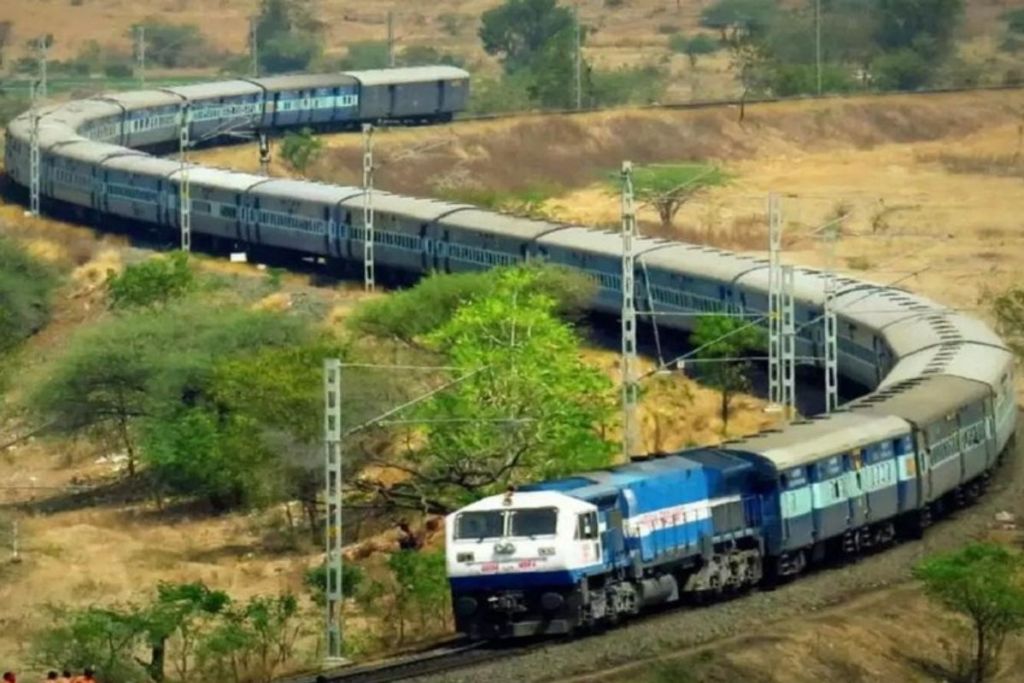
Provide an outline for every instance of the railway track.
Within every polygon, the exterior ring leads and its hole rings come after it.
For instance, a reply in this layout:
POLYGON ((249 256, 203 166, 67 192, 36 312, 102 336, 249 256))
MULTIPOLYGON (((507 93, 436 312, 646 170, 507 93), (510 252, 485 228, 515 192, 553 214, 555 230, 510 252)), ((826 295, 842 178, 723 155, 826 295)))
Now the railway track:
POLYGON ((282 679, 277 683, 389 683, 425 675, 438 674, 520 655, 544 646, 544 642, 505 644, 492 644, 481 642, 469 642, 463 639, 453 639, 434 648, 417 653, 372 663, 329 670, 320 673, 282 679))

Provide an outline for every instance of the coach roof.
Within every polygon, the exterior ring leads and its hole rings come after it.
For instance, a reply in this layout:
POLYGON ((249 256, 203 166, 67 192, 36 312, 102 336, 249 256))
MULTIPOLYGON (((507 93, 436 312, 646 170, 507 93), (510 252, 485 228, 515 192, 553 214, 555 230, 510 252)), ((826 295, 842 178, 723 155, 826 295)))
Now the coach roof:
POLYGON ((379 85, 404 84, 445 80, 469 79, 469 73, 465 70, 450 66, 440 65, 436 66, 408 67, 404 68, 357 71, 344 72, 345 74, 356 78, 364 85, 379 85))

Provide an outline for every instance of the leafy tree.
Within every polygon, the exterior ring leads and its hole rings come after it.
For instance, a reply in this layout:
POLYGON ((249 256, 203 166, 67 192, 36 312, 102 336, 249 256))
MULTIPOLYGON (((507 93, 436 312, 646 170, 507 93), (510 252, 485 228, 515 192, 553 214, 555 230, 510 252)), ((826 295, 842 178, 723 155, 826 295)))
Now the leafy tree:
POLYGON ((621 67, 617 69, 591 71, 589 84, 590 100, 594 106, 612 106, 628 104, 651 104, 657 102, 664 90, 666 75, 661 69, 651 66, 638 66, 636 67, 621 67))
POLYGON ((1002 17, 1007 23, 1008 30, 1014 33, 1024 33, 1024 8, 1017 8, 1019 9, 1010 10, 1004 13, 1002 17))
MULTIPOLYGON (((307 334, 304 320, 295 316, 185 303, 124 314, 78 333, 71 339, 68 352, 56 360, 47 375, 34 389, 28 399, 31 410, 58 431, 73 433, 91 429, 112 437, 126 449, 130 475, 135 473, 137 428, 146 421, 152 447, 153 431, 181 430, 172 424, 181 414, 202 403, 218 364, 230 356, 266 346, 288 346, 301 343, 307 334)), ((207 432, 200 431, 192 438, 199 439, 207 432)), ((197 420, 192 424, 199 429, 204 424, 197 420)), ((190 457, 186 450, 180 457, 190 457)))
MULTIPOLYGON (((304 573, 303 584, 312 592, 314 602, 318 605, 322 606, 326 604, 327 577, 327 569, 326 564, 322 563, 309 569, 304 573)), ((345 562, 342 566, 342 594, 346 597, 354 597, 366 581, 366 574, 362 568, 349 562, 345 562)))
POLYGON ((749 362, 736 360, 751 350, 765 348, 764 332, 745 319, 713 314, 698 317, 690 342, 695 348, 696 359, 709 362, 699 363, 698 370, 702 382, 718 390, 721 395, 720 414, 723 424, 723 436, 727 430, 732 398, 736 393, 748 390, 749 362))
POLYGON ((252 681, 259 683, 270 683, 279 669, 295 659, 296 654, 295 643, 304 632, 299 619, 300 615, 298 602, 291 594, 276 597, 254 596, 248 603, 224 611, 217 624, 203 640, 197 650, 197 659, 208 680, 252 681))
POLYGON ((604 465, 610 461, 610 445, 598 436, 597 427, 610 417, 612 404, 610 380, 579 359, 579 340, 569 326, 556 319, 557 300, 535 290, 537 274, 520 268, 500 272, 495 288, 459 308, 452 319, 429 336, 427 342, 457 370, 449 388, 421 405, 416 415, 422 422, 422 447, 412 448, 403 460, 377 455, 372 461, 406 471, 409 477, 391 488, 363 486, 386 503, 438 512, 448 511, 473 498, 504 489, 508 483, 550 477, 604 465))
POLYGON ((916 90, 926 85, 933 73, 935 64, 920 53, 912 49, 902 49, 885 53, 876 59, 873 64, 875 86, 883 90, 916 90))
POLYGON ((401 551, 391 555, 388 560, 388 566, 392 573, 395 581, 394 599, 398 608, 399 632, 399 643, 404 637, 406 624, 414 612, 421 629, 426 628, 431 622, 442 629, 446 627, 450 618, 450 597, 444 551, 417 552, 411 551, 401 551))
MULTIPOLYGON (((804 94, 812 94, 817 92, 817 70, 814 64, 788 64, 786 65, 777 65, 770 70, 766 78, 766 82, 772 93, 781 96, 790 96, 804 94)), ((832 64, 823 64, 821 71, 822 92, 847 92, 853 90, 855 85, 848 70, 840 65, 832 64)))
POLYGON ((530 81, 529 74, 522 72, 497 78, 480 78, 474 81, 470 94, 469 111, 476 113, 514 112, 530 110, 534 104, 528 89, 530 81))
POLYGON ((943 606, 965 617, 971 625, 971 683, 983 683, 994 671, 1003 645, 1007 636, 1024 628, 1024 557, 1019 553, 991 543, 976 543, 960 550, 927 558, 915 568, 915 576, 923 582, 926 593, 943 606))
MULTIPOLYGON (((503 271, 499 268, 488 271, 453 274, 432 274, 422 280, 414 287, 394 294, 389 297, 368 302, 359 308, 350 320, 350 327, 358 333, 383 338, 392 338, 411 345, 419 345, 423 337, 451 321, 457 310, 477 297, 495 291, 499 286, 503 271)), ((563 318, 574 319, 579 316, 595 292, 595 285, 575 271, 557 266, 532 264, 520 267, 530 271, 532 275, 527 284, 530 293, 537 293, 553 298, 557 303, 556 312, 563 318)))
POLYGON ((151 653, 151 659, 147 667, 151 679, 159 683, 165 679, 165 663, 169 639, 174 639, 174 654, 172 658, 178 680, 187 680, 198 642, 201 636, 200 627, 201 619, 217 615, 228 607, 231 601, 226 593, 210 589, 201 582, 181 584, 162 583, 158 585, 156 600, 140 612, 151 653))
POLYGON ((0 237, 0 353, 8 351, 22 341, 42 328, 50 318, 50 298, 57 283, 56 274, 47 266, 36 260, 11 240, 0 237))
POLYGON ((570 9, 558 6, 556 0, 506 0, 504 4, 482 13, 479 34, 486 52, 502 59, 506 72, 511 73, 523 67, 531 66, 537 55, 549 45, 556 36, 573 33, 574 19, 570 9))
POLYGON ((701 14, 700 25, 706 28, 719 30, 722 42, 734 42, 741 39, 761 36, 766 31, 778 11, 777 6, 772 0, 717 0, 714 4, 703 10, 701 14))
POLYGON ((964 0, 875 0, 875 11, 878 17, 877 41, 885 51, 913 50, 926 59, 938 59, 947 57, 951 54, 955 32, 959 26, 964 14, 964 0))
POLYGON ((32 645, 33 658, 42 666, 75 669, 94 668, 99 679, 127 683, 145 683, 148 679, 146 668, 135 659, 135 652, 146 629, 146 620, 135 607, 90 607, 75 610, 57 607, 48 608, 49 621, 55 625, 38 633, 32 645))
POLYGON ((194 289, 196 285, 196 279, 189 265, 187 253, 176 252, 165 257, 160 256, 148 259, 140 264, 130 265, 120 275, 112 274, 108 277, 106 285, 111 307, 115 309, 151 306, 168 302, 173 299, 179 299, 194 289))
POLYGON ((146 51, 146 59, 153 64, 169 68, 178 68, 192 66, 202 66, 212 55, 204 35, 198 26, 191 24, 177 24, 166 22, 156 18, 148 18, 139 24, 133 26, 130 36, 134 37, 136 29, 140 26, 145 29, 146 51))
POLYGON ((1006 341, 1011 350, 1020 358, 1024 359, 1024 286, 1014 286, 992 298, 991 304, 998 331, 1006 341))
POLYGON ((714 53, 722 47, 720 42, 705 34, 699 34, 689 37, 680 34, 676 34, 669 39, 669 46, 673 51, 684 54, 688 57, 691 68, 696 67, 698 58, 700 56, 714 53))
POLYGON ((263 0, 260 15, 257 20, 256 38, 259 49, 259 58, 261 73, 270 74, 305 70, 322 52, 321 36, 322 24, 309 14, 306 6, 293 0, 263 0))
MULTIPOLYGON (((545 107, 569 108, 575 105, 575 36, 572 28, 568 28, 550 37, 547 42, 536 51, 528 66, 523 67, 531 76, 526 88, 532 100, 545 107)), ((581 89, 585 92, 590 89, 589 83, 581 83, 581 89)), ((585 70, 589 73, 589 67, 585 70)))
POLYGON ((311 129, 304 128, 297 132, 290 131, 286 133, 280 148, 280 153, 287 163, 300 173, 304 173, 311 163, 315 162, 322 154, 323 144, 322 140, 314 135, 311 129))
MULTIPOLYGON (((722 184, 727 180, 726 174, 718 167, 697 163, 684 163, 671 165, 654 165, 635 168, 633 174, 634 194, 638 200, 652 205, 657 209, 663 227, 671 228, 675 216, 684 204, 698 194, 710 187, 722 184)), ((611 183, 617 192, 621 184, 617 175, 611 183)))

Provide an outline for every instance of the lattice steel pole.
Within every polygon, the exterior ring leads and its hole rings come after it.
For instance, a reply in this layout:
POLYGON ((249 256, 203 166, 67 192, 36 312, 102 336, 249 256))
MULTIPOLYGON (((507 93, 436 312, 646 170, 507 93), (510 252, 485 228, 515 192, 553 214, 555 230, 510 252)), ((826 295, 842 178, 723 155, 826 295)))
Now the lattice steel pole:
POLYGON ((782 222, 780 201, 777 194, 771 193, 768 198, 769 244, 769 306, 768 314, 769 334, 768 363, 769 385, 769 402, 776 405, 782 405, 782 371, 781 362, 782 340, 781 329, 782 317, 781 313, 782 293, 781 252, 782 222))
POLYGON ((179 203, 181 250, 185 252, 191 252, 191 208, 189 166, 187 155, 190 144, 190 105, 186 102, 182 108, 179 141, 180 168, 179 177, 179 203))
POLYGON ((39 97, 44 100, 48 95, 48 45, 46 36, 41 36, 37 42, 40 81, 39 86, 39 97))
POLYGON ((343 659, 342 623, 342 565, 343 561, 342 516, 343 503, 342 490, 341 365, 340 359, 324 359, 324 397, 325 419, 324 429, 325 455, 325 487, 324 491, 326 512, 325 526, 326 598, 326 659, 328 663, 335 663, 343 659))
POLYGON ((146 79, 145 75, 146 65, 146 53, 145 30, 145 25, 139 25, 137 28, 137 57, 138 77, 141 87, 145 86, 146 79))
POLYGON ((633 185, 633 171, 631 162, 624 161, 621 168, 622 188, 621 202, 622 266, 622 301, 621 324, 623 438, 623 455, 626 460, 637 453, 637 417, 638 389, 634 369, 637 362, 636 339, 635 274, 635 258, 633 248, 633 239, 636 233, 636 224, 633 185))
POLYGON ((795 272, 793 266, 789 265, 781 266, 782 281, 781 350, 781 375, 782 403, 786 420, 790 419, 795 415, 796 401, 796 384, 795 380, 796 350, 795 301, 794 295, 795 283, 795 272))
POLYGON ((364 287, 366 291, 373 291, 375 287, 375 267, 374 244, 375 235, 374 224, 374 212, 372 196, 373 192, 373 126, 369 124, 363 124, 363 141, 364 145, 363 164, 363 186, 364 190, 363 199, 364 247, 364 287))
POLYGON ((31 86, 32 104, 30 130, 30 215, 37 218, 40 214, 40 176, 41 170, 40 157, 39 128, 38 91, 34 82, 31 86))
POLYGON ((836 289, 837 291, 834 267, 835 243, 838 236, 838 226, 831 226, 825 236, 828 241, 828 266, 825 273, 823 305, 823 340, 825 363, 825 413, 832 413, 838 406, 838 353, 837 320, 835 309, 836 289))

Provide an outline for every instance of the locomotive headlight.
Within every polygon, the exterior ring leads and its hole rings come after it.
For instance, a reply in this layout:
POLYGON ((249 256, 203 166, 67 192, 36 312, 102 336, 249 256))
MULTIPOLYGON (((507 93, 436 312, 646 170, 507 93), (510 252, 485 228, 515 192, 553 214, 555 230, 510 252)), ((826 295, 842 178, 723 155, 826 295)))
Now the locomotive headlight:
POLYGON ((471 552, 461 552, 457 554, 456 560, 460 562, 470 562, 474 561, 474 554, 471 552))
POLYGON ((544 557, 550 557, 556 555, 556 548, 552 547, 540 547, 538 550, 539 556, 544 557))

